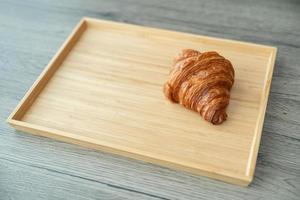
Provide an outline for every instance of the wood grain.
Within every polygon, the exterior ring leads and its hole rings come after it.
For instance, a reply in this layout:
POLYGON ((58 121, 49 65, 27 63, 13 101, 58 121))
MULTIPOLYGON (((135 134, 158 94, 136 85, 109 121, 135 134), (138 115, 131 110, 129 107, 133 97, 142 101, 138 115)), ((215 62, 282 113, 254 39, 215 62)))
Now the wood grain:
POLYGON ((40 76, 8 119, 9 123, 20 130, 118 154, 222 180, 241 185, 247 185, 252 181, 257 155, 276 53, 276 48, 272 47, 195 35, 88 18, 84 18, 79 24, 40 76), (170 103, 163 97, 162 88, 172 64, 173 57, 183 49, 187 47, 204 51, 216 51, 230 60, 235 67, 235 85, 231 93, 231 103, 228 109, 230 119, 221 126, 215 126, 201 119, 198 114, 170 103), (257 78, 248 78, 253 76, 257 78))
MULTIPOLYGON (((103 194, 107 194, 105 198, 121 199, 126 196, 126 189, 156 196, 160 199, 298 199, 300 166, 299 149, 300 107, 299 66, 299 39, 299 1, 223 1, 191 1, 187 2, 161 1, 76 1, 12 1, 2 1, 0 8, 0 37, 0 53, 0 150, 1 164, 5 162, 0 168, 0 195, 2 199, 34 199, 23 194, 27 191, 41 199, 49 199, 55 190, 55 197, 69 197, 73 192, 72 199, 94 199, 103 194), (124 21, 137 24, 213 36, 266 44, 279 47, 263 134, 254 181, 248 188, 242 188, 144 163, 66 144, 45 138, 32 136, 17 132, 5 124, 5 120, 52 57, 79 20, 86 15, 94 17, 118 21, 124 21), (63 176, 63 180, 57 178, 63 172, 79 178, 73 179, 67 175, 63 176), (56 185, 62 186, 67 182, 69 186, 64 190, 58 190, 56 185), (80 179, 90 179, 95 185, 89 183, 83 184, 80 179), (109 187, 102 187, 98 181, 103 181, 109 187), (42 179, 43 174, 49 174, 49 170, 54 172, 42 179), (4 172, 11 175, 4 179, 4 172), (6 162, 2 160, 7 158, 12 162, 6 162), (88 196, 88 191, 94 196, 88 196), (45 182, 50 183, 44 187, 45 182), (26 176, 30 172, 30 177, 26 176), (38 170, 42 167, 43 171, 38 170)), ((132 199, 144 199, 148 197, 132 196, 132 199)))

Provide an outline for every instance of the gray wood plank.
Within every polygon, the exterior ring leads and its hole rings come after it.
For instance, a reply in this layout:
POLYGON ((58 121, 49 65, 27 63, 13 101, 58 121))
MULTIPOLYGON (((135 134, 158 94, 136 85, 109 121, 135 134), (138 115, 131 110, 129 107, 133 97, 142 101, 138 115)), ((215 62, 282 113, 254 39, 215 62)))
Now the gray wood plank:
POLYGON ((270 1, 240 1, 236 0, 208 1, 145 1, 131 0, 117 1, 75 0, 71 2, 67 0, 41 1, 36 0, 18 1, 0 0, 0 168, 0 199, 196 199, 299 199, 300 193, 300 85, 300 1, 294 0, 282 1, 278 0, 270 1), (200 34, 278 46, 278 53, 264 127, 263 136, 254 180, 248 189, 173 170, 56 141, 50 139, 17 132, 5 123, 6 118, 49 61, 75 25, 83 16, 87 16, 200 34))
POLYGON ((2 169, 0 173, 1 177, 0 185, 1 191, 1 199, 21 199, 19 200, 28 199, 75 199, 85 200, 92 199, 133 199, 163 199, 156 196, 137 191, 133 191, 126 188, 119 187, 105 183, 100 180, 98 181, 91 179, 76 176, 76 175, 64 173, 59 171, 51 170, 47 168, 37 167, 29 165, 25 165, 20 162, 15 162, 8 159, 1 159, 0 168, 2 169))

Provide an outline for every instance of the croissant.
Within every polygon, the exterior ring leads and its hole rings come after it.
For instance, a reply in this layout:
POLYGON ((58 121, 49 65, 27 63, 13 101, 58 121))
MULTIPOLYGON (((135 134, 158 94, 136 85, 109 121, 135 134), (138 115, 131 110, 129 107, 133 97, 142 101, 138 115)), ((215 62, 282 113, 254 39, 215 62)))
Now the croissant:
POLYGON ((229 103, 230 95, 230 91, 234 82, 234 69, 230 61, 221 56, 216 52, 205 52, 201 53, 198 51, 190 49, 185 49, 175 58, 173 67, 171 71, 169 80, 164 84, 164 88, 163 90, 166 97, 172 102, 179 103, 185 107, 198 112, 205 120, 214 124, 220 124, 227 119, 226 109, 229 103))

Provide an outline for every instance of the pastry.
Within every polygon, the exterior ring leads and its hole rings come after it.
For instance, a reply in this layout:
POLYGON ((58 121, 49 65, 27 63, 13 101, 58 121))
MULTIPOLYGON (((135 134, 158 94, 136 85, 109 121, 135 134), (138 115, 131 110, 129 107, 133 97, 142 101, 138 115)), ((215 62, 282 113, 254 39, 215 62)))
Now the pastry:
POLYGON ((163 91, 166 97, 172 102, 179 103, 185 107, 198 112, 205 120, 210 122, 213 124, 220 124, 227 119, 226 109, 229 103, 230 95, 230 91, 234 82, 234 69, 230 61, 226 59, 214 51, 202 53, 198 51, 190 49, 185 49, 175 58, 173 67, 170 73, 169 80, 165 83, 163 91))

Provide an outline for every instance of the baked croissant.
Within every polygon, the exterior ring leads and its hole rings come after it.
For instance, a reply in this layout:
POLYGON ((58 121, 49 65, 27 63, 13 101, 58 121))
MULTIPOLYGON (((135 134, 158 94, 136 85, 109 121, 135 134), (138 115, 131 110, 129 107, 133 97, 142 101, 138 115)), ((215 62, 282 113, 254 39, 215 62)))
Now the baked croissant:
POLYGON ((205 120, 210 122, 213 124, 220 124, 227 119, 226 109, 229 103, 230 95, 230 91, 234 82, 234 69, 230 61, 221 56, 216 52, 205 52, 201 53, 198 51, 190 49, 185 49, 175 58, 173 67, 170 73, 170 79, 164 84, 164 95, 172 102, 179 103, 185 107, 198 112, 205 120))

